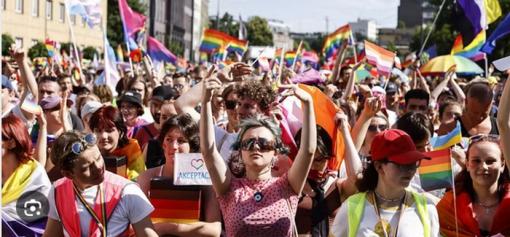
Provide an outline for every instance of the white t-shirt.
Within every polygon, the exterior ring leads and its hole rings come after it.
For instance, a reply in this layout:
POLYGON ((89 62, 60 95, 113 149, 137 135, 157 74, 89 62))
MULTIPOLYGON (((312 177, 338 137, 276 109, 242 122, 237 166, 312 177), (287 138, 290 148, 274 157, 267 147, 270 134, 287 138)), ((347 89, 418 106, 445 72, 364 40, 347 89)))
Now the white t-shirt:
POLYGON ((214 126, 216 144, 218 150, 225 162, 229 162, 232 152, 232 145, 235 141, 238 135, 238 133, 229 133, 225 130, 217 126, 214 126))
MULTIPOLYGON (((114 210, 107 224, 107 236, 117 236, 124 232, 129 224, 133 224, 137 223, 150 214, 155 209, 140 188, 134 183, 130 183, 122 189, 121 199, 114 210)), ((88 236, 90 223, 92 217, 75 194, 75 200, 80 218, 80 225, 82 232, 82 237, 88 236)), ((50 205, 50 209, 48 215, 49 218, 60 221, 60 218, 56 209, 54 194, 54 186, 52 186, 48 197, 50 205)), ((85 189, 82 194, 86 201, 92 206, 96 197, 98 185, 85 189)), ((64 230, 64 235, 69 237, 69 234, 64 230)))
MULTIPOLYGON (((391 229, 387 236, 394 236, 397 225, 398 225, 397 236, 400 237, 410 237, 408 236, 420 237, 424 236, 422 223, 419 215, 417 211, 415 202, 411 195, 407 195, 406 202, 403 215, 400 219, 400 224, 397 224, 399 220, 399 216, 397 212, 398 207, 391 209, 380 209, 381 219, 384 220, 390 220, 391 229)), ((376 232, 376 226, 379 221, 373 204, 369 201, 370 197, 367 196, 364 211, 362 217, 356 236, 361 237, 374 237, 385 236, 380 227, 376 232)), ((349 208, 346 201, 341 207, 335 218, 331 228, 331 234, 336 237, 339 236, 348 236, 349 231, 348 216, 347 209, 349 208)), ((429 215, 430 236, 435 237, 439 236, 439 223, 437 211, 434 204, 429 199, 427 205, 428 217, 429 215)))

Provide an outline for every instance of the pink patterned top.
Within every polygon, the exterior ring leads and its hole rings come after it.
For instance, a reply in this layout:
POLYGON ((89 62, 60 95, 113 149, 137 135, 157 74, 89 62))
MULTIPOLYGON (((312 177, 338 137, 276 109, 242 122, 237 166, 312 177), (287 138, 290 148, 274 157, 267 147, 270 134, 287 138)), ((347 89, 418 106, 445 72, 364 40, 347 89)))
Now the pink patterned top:
POLYGON ((245 178, 232 178, 231 186, 228 192, 218 198, 220 206, 225 222, 226 235, 229 237, 238 236, 248 236, 252 237, 257 236, 266 237, 270 236, 279 237, 291 237, 294 229, 293 222, 297 208, 298 200, 298 196, 292 189, 288 181, 287 174, 280 177, 274 177, 268 180, 249 180, 245 178), (263 196, 259 203, 255 201, 254 196, 257 191, 261 192, 263 196), (293 213, 289 212, 289 202, 293 213))

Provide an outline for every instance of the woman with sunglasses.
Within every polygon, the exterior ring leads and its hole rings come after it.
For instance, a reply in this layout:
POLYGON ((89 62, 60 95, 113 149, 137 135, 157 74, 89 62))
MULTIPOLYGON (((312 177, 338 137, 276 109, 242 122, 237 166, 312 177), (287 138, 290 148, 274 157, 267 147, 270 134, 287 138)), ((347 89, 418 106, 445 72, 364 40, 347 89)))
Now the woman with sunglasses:
POLYGON ((135 181, 141 172, 145 171, 145 163, 141 149, 136 139, 131 139, 127 137, 127 128, 123 120, 121 112, 113 106, 105 106, 100 108, 95 112, 92 115, 89 121, 89 126, 98 139, 98 147, 104 157, 120 157, 125 156, 127 160, 127 178, 135 181))
POLYGON ((236 84, 232 84, 223 89, 221 97, 224 99, 225 111, 227 115, 227 122, 224 124, 218 124, 218 126, 222 128, 229 133, 237 133, 239 130, 239 119, 238 115, 236 111, 238 100, 238 96, 237 92, 240 88, 236 84))
POLYGON ((357 188, 361 192, 350 197, 342 205, 332 225, 332 236, 382 236, 386 237, 395 236, 417 236, 434 237, 439 236, 439 226, 437 212, 434 204, 423 195, 416 192, 411 189, 407 189, 422 159, 427 159, 425 155, 417 150, 410 136, 398 129, 391 129, 379 133, 374 137, 371 147, 371 160, 363 172, 363 176, 357 183, 357 188))
POLYGON ((240 151, 239 155, 245 168, 245 175, 241 178, 237 178, 232 175, 215 145, 214 128, 212 120, 211 102, 212 94, 221 87, 221 82, 215 77, 209 76, 205 81, 202 102, 202 117, 200 124, 201 150, 215 190, 225 222, 226 236, 291 236, 295 227, 294 221, 298 200, 298 196, 302 191, 316 148, 316 125, 311 95, 294 85, 281 86, 302 101, 304 118, 302 132, 301 145, 293 164, 287 173, 281 177, 271 177, 271 164, 276 160, 276 156, 287 151, 281 140, 281 131, 272 119, 260 115, 243 120, 239 134, 233 148, 240 151))
POLYGON ((128 236, 132 225, 136 236, 157 236, 153 228, 149 215, 154 209, 138 186, 122 177, 105 170, 104 160, 96 144, 96 137, 92 134, 83 134, 76 132, 66 132, 57 138, 53 145, 51 157, 52 161, 60 170, 64 177, 54 183, 48 197, 49 206, 48 220, 44 236, 128 236))
MULTIPOLYGON (((1 182, 2 190, 2 236, 39 236, 43 233, 46 222, 46 215, 39 215, 27 216, 30 214, 34 214, 37 209, 33 211, 27 208, 23 209, 23 202, 32 200, 42 201, 49 193, 51 185, 43 165, 34 159, 36 155, 34 151, 30 137, 23 121, 14 115, 10 114, 2 119, 2 146, 1 150, 2 156, 2 178, 1 182)), ((45 143, 46 135, 41 133, 43 138, 45 143)), ((45 158, 45 146, 42 151, 45 158)), ((40 206, 40 210, 48 206, 40 206)), ((38 115, 40 122, 42 115, 38 115)), ((40 143, 41 139, 37 142, 40 143)))
MULTIPOLYGON (((164 161, 162 165, 149 169, 141 174, 137 181, 144 193, 148 196, 151 184, 151 179, 155 177, 165 177, 174 178, 174 160, 176 153, 195 153, 200 151, 200 144, 198 130, 198 126, 188 114, 173 115, 162 125, 162 129, 157 141, 161 144, 158 148, 162 150, 164 161)), ((212 188, 203 188, 201 194, 201 217, 199 222, 189 223, 184 224, 171 222, 155 223, 156 232, 160 235, 171 235, 180 236, 184 235, 191 236, 219 236, 221 233, 221 216, 218 204, 214 196, 212 188)), ((149 147, 154 143, 149 142, 149 147)))

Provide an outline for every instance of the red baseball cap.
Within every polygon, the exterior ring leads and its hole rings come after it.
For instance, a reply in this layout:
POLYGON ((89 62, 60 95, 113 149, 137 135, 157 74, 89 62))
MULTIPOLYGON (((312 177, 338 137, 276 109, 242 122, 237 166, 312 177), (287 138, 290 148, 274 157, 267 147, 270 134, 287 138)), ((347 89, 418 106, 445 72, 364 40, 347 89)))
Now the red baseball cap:
POLYGON ((425 155, 421 152, 417 151, 414 143, 410 136, 402 130, 394 129, 390 129, 379 133, 375 135, 371 145, 371 155, 373 161, 387 160, 395 163, 405 165, 414 163, 422 159, 431 159, 425 155))

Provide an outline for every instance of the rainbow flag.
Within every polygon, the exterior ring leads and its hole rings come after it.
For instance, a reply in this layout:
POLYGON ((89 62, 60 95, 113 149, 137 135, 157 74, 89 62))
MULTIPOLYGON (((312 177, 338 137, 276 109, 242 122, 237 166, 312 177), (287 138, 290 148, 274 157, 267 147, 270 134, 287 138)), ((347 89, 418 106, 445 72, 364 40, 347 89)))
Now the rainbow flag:
POLYGON ((171 178, 157 177, 151 180, 149 198, 155 209, 151 214, 151 218, 154 223, 168 222, 179 223, 190 223, 199 221, 200 215, 201 193, 200 186, 175 186, 171 178))
POLYGON ((377 45, 365 40, 365 52, 367 59, 369 63, 376 66, 379 73, 381 75, 389 76, 393 67, 394 61, 396 54, 377 45))
POLYGON ((56 42, 49 39, 46 39, 45 41, 45 45, 48 52, 48 57, 53 57, 55 54, 55 50, 56 42))
POLYGON ((242 56, 247 51, 248 47, 248 41, 244 40, 240 40, 235 38, 233 38, 228 42, 227 52, 234 52, 242 56))
POLYGON ((284 61, 287 67, 293 66, 292 65, 297 55, 295 51, 287 51, 284 56, 284 61))
POLYGON ((199 50, 203 52, 212 53, 223 45, 226 45, 234 38, 229 35, 223 32, 215 30, 209 29, 205 29, 203 34, 203 38, 199 50))
POLYGON ((452 48, 452 54, 469 58, 475 61, 481 60, 484 57, 483 52, 480 51, 486 40, 486 34, 485 30, 480 31, 470 44, 465 47, 463 47, 461 35, 458 35, 454 45, 454 48, 452 48), (459 41, 460 39, 460 42, 457 46, 457 41, 459 41))
POLYGON ((440 150, 448 148, 462 142, 462 135, 460 122, 457 122, 456 127, 451 131, 448 134, 440 136, 436 136, 431 139, 430 143, 434 150, 440 150))
POLYGON ((349 39, 352 35, 352 33, 351 28, 349 24, 346 24, 327 36, 323 46, 323 53, 326 59, 333 57, 333 56, 335 52, 340 46, 341 42, 345 39, 349 39))
POLYGON ((463 42, 462 35, 458 34, 456 38, 452 47, 451 51, 451 55, 455 55, 457 53, 462 51, 464 47, 463 44, 463 42))
POLYGON ((451 162, 451 154, 450 149, 445 149, 424 153, 432 159, 429 160, 423 159, 419 168, 419 173, 422 187, 425 191, 429 191, 444 188, 448 188, 452 186, 452 182, 453 178, 451 162))

